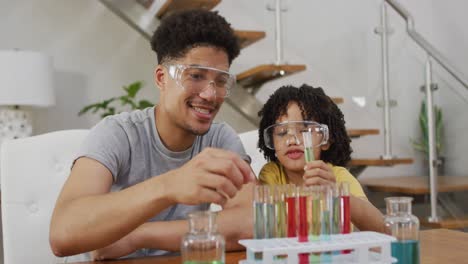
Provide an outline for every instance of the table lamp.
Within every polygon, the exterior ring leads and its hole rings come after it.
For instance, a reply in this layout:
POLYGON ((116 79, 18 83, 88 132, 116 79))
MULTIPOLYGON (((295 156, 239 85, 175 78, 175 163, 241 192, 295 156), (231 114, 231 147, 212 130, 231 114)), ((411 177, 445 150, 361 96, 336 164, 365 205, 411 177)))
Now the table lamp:
POLYGON ((51 57, 38 52, 21 50, 0 50, 0 144, 7 139, 12 139, 30 136, 32 133, 32 125, 30 113, 20 108, 20 106, 28 106, 47 107, 55 104, 55 100, 53 82, 53 67, 51 57))

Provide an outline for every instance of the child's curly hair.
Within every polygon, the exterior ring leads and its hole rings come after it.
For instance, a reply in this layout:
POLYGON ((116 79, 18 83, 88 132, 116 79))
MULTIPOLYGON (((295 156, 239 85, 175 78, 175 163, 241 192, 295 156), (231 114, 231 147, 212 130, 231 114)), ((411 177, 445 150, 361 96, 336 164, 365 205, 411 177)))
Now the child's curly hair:
POLYGON ((331 163, 337 166, 344 166, 350 161, 351 157, 352 149, 350 145, 351 140, 346 132, 344 115, 334 102, 324 92, 322 88, 316 88, 304 84, 299 88, 292 86, 282 86, 273 93, 258 114, 261 118, 259 130, 259 139, 258 146, 266 159, 269 161, 278 161, 274 151, 265 146, 263 132, 269 126, 275 124, 277 119, 281 116, 286 114, 289 103, 296 102, 302 111, 302 116, 304 120, 312 120, 320 123, 325 124, 329 127, 329 141, 330 147, 326 150, 321 152, 321 160, 331 163))
POLYGON ((202 46, 214 47, 222 49, 228 54, 229 65, 239 54, 240 50, 238 42, 233 30, 228 22, 216 12, 201 10, 190 10, 175 13, 162 20, 160 25, 154 33, 151 40, 151 47, 156 52, 159 65, 169 60, 183 57, 190 49, 202 46))

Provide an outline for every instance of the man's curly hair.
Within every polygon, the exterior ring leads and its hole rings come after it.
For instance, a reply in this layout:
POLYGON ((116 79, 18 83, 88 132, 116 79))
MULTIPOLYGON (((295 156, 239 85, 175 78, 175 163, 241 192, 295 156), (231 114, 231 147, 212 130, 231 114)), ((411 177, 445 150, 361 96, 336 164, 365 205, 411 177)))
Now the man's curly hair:
POLYGON ((183 57, 192 48, 203 46, 210 46, 222 49, 228 54, 229 65, 239 54, 240 50, 238 42, 233 30, 228 22, 216 12, 201 10, 190 10, 188 11, 177 12, 162 20, 160 25, 154 33, 151 40, 151 47, 156 52, 158 61, 161 64, 169 60, 183 57))
POLYGON ((273 93, 258 114, 261 118, 259 130, 259 139, 258 146, 266 159, 269 161, 278 161, 274 150, 265 147, 263 131, 271 125, 275 124, 279 117, 286 114, 289 103, 296 102, 302 111, 302 116, 304 120, 312 120, 320 123, 325 124, 329 127, 329 149, 321 152, 321 160, 331 163, 337 166, 344 166, 349 162, 352 151, 350 144, 351 141, 346 131, 344 116, 341 111, 333 101, 324 92, 320 87, 316 88, 304 84, 299 88, 292 86, 282 86, 273 93))

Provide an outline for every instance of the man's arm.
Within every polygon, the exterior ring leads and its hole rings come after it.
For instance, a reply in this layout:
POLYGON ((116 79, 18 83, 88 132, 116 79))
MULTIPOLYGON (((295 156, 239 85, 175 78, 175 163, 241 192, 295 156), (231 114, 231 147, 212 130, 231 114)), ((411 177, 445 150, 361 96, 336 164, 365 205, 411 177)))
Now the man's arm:
MULTIPOLYGON (((222 211, 218 212, 217 220, 218 232, 223 235, 226 241, 226 250, 231 251, 242 249, 242 245, 238 244, 238 240, 243 239, 251 238, 253 226, 252 200, 253 182, 243 186, 234 198, 229 200, 222 211)), ((154 222, 144 224, 135 231, 139 234, 133 238, 138 240, 138 236, 141 236, 141 242, 136 241, 138 248, 154 248, 171 251, 179 251, 182 236, 188 232, 188 220, 180 220, 178 221, 154 222)))
MULTIPOLYGON (((127 255, 141 248, 155 248, 170 251, 179 251, 182 237, 188 232, 188 224, 187 220, 179 220, 177 221, 151 222, 143 224, 125 237, 113 244, 109 246, 93 252, 93 258, 98 260, 116 258, 127 255)), ((225 238, 226 242, 226 250, 230 251, 239 250, 243 248, 238 242, 238 240, 252 237, 253 220, 252 209, 252 194, 254 183, 250 183, 243 186, 234 198, 229 200, 224 207, 218 214, 217 220, 218 230, 225 238)))
POLYGON ((76 162, 68 179, 65 184, 57 201, 52 217, 50 231, 50 243, 55 256, 66 256, 89 251, 109 244, 124 236, 140 225, 157 212, 162 210, 171 204, 166 197, 163 182, 157 177, 151 179, 147 182, 141 183, 119 192, 109 193, 112 183, 112 176, 109 170, 99 162, 88 158, 80 158, 76 162))
POLYGON ((52 217, 50 231, 50 242, 53 252, 58 256, 72 255, 102 248, 120 239, 161 211, 171 205, 177 203, 192 205, 203 203, 212 203, 225 204, 227 198, 234 197, 243 184, 251 180, 252 176, 249 166, 237 155, 231 152, 215 149, 207 149, 180 168, 168 172, 117 192, 109 193, 112 182, 112 176, 109 170, 97 161, 87 158, 81 158, 75 163, 70 176, 65 184, 59 197, 52 217))

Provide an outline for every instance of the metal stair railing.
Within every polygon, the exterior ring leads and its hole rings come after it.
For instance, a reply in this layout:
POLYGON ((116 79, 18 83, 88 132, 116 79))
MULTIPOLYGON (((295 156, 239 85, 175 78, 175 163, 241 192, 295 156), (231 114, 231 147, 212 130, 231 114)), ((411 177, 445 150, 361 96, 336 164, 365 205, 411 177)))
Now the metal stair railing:
MULTIPOLYGON (((435 139, 435 127, 432 92, 433 92, 432 73, 432 65, 431 60, 434 59, 456 80, 468 90, 468 82, 461 72, 454 68, 444 56, 414 29, 415 22, 412 16, 401 4, 394 0, 384 0, 383 6, 386 3, 394 9, 406 22, 406 28, 409 35, 414 41, 419 46, 427 53, 427 60, 425 66, 425 82, 426 104, 426 109, 428 117, 428 131, 429 153, 430 195, 431 211, 431 215, 428 219, 429 222, 437 222, 440 220, 437 214, 437 182, 438 172, 437 170, 438 160, 436 152, 435 139)), ((390 102, 386 102, 387 105, 390 102)))
POLYGON ((400 4, 394 0, 385 0, 396 12, 406 20, 407 31, 410 37, 423 49, 428 53, 430 57, 434 58, 442 67, 467 89, 468 89, 468 79, 459 71, 454 67, 451 64, 440 52, 415 30, 414 25, 415 25, 414 20, 411 14, 400 4))

